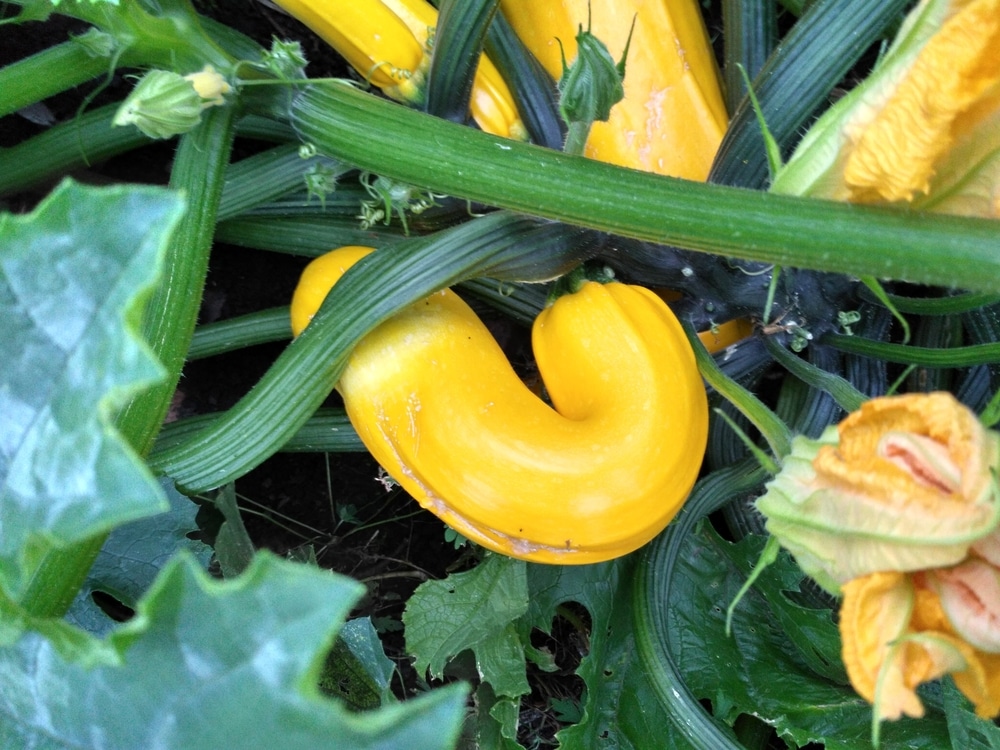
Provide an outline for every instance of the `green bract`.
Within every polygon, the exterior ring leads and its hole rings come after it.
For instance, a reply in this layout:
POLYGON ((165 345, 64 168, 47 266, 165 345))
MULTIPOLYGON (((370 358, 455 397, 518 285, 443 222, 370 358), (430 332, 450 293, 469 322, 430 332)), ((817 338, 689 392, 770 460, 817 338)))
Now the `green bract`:
POLYGON ((560 111, 566 123, 581 122, 608 121, 612 107, 624 98, 623 80, 625 75, 625 63, 628 52, 628 42, 619 62, 615 64, 605 44, 588 30, 584 31, 581 24, 577 35, 578 57, 569 67, 563 57, 563 74, 558 84, 560 95, 560 111))

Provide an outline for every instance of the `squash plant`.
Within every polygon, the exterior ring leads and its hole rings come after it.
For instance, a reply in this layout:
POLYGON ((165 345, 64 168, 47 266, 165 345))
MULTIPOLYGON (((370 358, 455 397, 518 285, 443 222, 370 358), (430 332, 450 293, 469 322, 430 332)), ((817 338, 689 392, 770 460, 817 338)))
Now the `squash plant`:
MULTIPOLYGON (((726 611, 765 544, 759 519, 746 510, 795 432, 815 436, 866 397, 892 390, 949 389, 979 412, 995 390, 1000 243, 992 221, 820 200, 762 189, 836 87, 903 20, 904 0, 823 0, 787 6, 780 46, 769 2, 723 2, 724 79, 743 65, 757 100, 727 93, 733 111, 706 183, 666 177, 559 152, 552 83, 516 40, 496 2, 441 3, 425 112, 383 99, 355 81, 308 78, 299 46, 280 40, 268 47, 200 14, 185 0, 20 0, 4 3, 4 36, 22 34, 57 14, 77 22, 73 38, 0 68, 0 115, 37 115, 39 102, 115 70, 168 72, 127 111, 156 128, 111 127, 122 102, 92 107, 0 152, 0 194, 16 197, 33 184, 59 184, 30 212, 0 214, 0 312, 4 366, 0 372, 0 744, 6 747, 396 747, 518 747, 518 706, 531 689, 528 672, 556 666, 537 640, 559 612, 587 642, 577 673, 586 686, 576 716, 557 734, 559 746, 754 748, 815 743, 837 748, 868 747, 871 709, 845 682, 831 600, 813 590, 790 558, 778 558, 741 602, 726 633, 726 611), (460 285, 520 321, 533 319, 544 304, 534 284, 566 273, 590 259, 629 283, 673 290, 713 407, 701 477, 674 523, 635 554, 587 566, 539 565, 476 550, 467 569, 421 585, 403 616, 407 649, 421 678, 453 682, 400 702, 389 687, 391 670, 370 621, 348 618, 364 587, 344 576, 245 549, 230 485, 296 441, 320 452, 359 448, 343 413, 320 409, 365 335, 440 289, 460 285), (185 360, 230 346, 195 324, 213 238, 311 258, 343 244, 383 247, 337 283, 302 336, 289 343, 254 387, 229 411, 163 426, 185 360), (174 133, 178 139, 167 186, 86 187, 60 178, 82 167, 174 133), (476 130, 463 121, 483 45, 504 75, 533 144, 476 130), (215 502, 228 518, 214 551, 228 580, 213 580, 205 569, 210 552, 185 536, 195 523, 190 497, 218 490, 215 502), (712 357, 692 335, 735 318, 754 320, 752 337, 712 357), (320 680, 357 685, 371 699, 356 713, 319 692, 320 680), (136 613, 115 626, 91 603, 93 591, 111 592, 136 613), (253 156, 231 162, 236 138, 263 143, 253 156), (209 65, 226 85, 203 86, 209 65)), ((950 681, 925 690, 926 717, 887 724, 882 747, 988 747, 997 744, 996 725, 976 718, 950 681)), ((285 309, 238 321, 242 345, 291 337, 285 309)))

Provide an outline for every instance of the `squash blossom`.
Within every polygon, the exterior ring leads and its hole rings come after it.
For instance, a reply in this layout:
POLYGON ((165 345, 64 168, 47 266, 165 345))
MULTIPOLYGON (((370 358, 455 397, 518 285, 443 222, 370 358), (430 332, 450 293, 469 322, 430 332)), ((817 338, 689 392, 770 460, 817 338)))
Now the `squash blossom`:
POLYGON ((624 99, 613 107, 607 122, 594 122, 583 153, 593 159, 645 171, 699 181, 706 179, 729 120, 722 98, 718 72, 697 0, 562 0, 558 2, 540 2, 536 0, 501 0, 501 9, 515 32, 556 81, 563 73, 563 54, 569 62, 578 57, 577 28, 590 18, 589 32, 606 44, 612 58, 621 60, 628 42, 627 73, 623 81, 624 99))
POLYGON ((914 690, 920 684, 949 673, 983 718, 1000 714, 1000 495, 994 474, 1000 461, 1000 435, 982 427, 974 414, 946 392, 872 399, 816 440, 796 437, 791 454, 756 505, 767 518, 767 529, 793 554, 803 570, 829 591, 843 596, 840 619, 844 664, 857 692, 875 705, 875 720, 922 715, 923 708, 914 690))
MULTIPOLYGON (((306 25, 340 53, 358 73, 393 100, 420 106, 424 101, 433 44, 433 33, 437 23, 437 10, 424 0, 276 0, 277 5, 306 25)), ((527 133, 506 83, 491 60, 483 53, 476 72, 470 102, 471 116, 483 130, 492 134, 527 141, 527 133)))
POLYGON ((772 191, 863 203, 908 205, 918 209, 991 218, 1000 216, 1000 53, 1000 0, 923 0, 907 17, 891 47, 869 77, 822 116, 806 135, 787 164, 776 174, 772 191))
POLYGON ((171 71, 153 69, 144 74, 128 97, 120 105, 112 121, 115 126, 134 125, 149 138, 164 139, 188 132, 199 124, 203 110, 212 106, 225 105, 224 96, 232 91, 225 78, 210 65, 206 65, 201 71, 184 76, 171 71))

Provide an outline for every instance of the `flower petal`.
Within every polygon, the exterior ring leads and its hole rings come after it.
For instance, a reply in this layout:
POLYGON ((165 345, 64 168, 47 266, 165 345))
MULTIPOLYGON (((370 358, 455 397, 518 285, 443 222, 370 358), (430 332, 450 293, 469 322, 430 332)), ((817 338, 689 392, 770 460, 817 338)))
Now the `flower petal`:
MULTIPOLYGON (((914 602, 914 590, 907 576, 900 573, 874 573, 847 582, 842 586, 843 600, 841 607, 839 624, 842 640, 842 656, 848 676, 857 693, 870 702, 875 702, 877 684, 892 643, 902 636, 908 627, 914 602)), ((897 674, 883 681, 883 705, 887 711, 886 717, 895 718, 904 712, 910 715, 921 715, 922 707, 915 694, 907 695, 901 673, 897 668, 897 674)))
POLYGON ((973 649, 947 632, 914 628, 911 622, 923 620, 934 622, 940 620, 940 608, 933 593, 926 589, 914 586, 910 577, 900 573, 875 573, 844 583, 839 625, 843 644, 842 656, 850 680, 858 694, 874 704, 876 719, 897 719, 903 715, 918 717, 923 716, 924 708, 915 691, 919 685, 948 673, 966 669, 973 649))
POLYGON ((971 544, 994 532, 1000 524, 1000 500, 991 469, 998 458, 997 435, 983 428, 974 414, 946 392, 873 399, 843 420, 835 434, 829 430, 818 440, 795 439, 780 471, 756 505, 767 518, 767 528, 795 557, 801 569, 834 594, 845 581, 877 571, 912 571, 956 565, 966 558, 971 544))
POLYGON ((1000 655, 983 653, 976 651, 968 661, 968 668, 962 671, 954 672, 952 676, 956 685, 974 704, 977 715, 985 719, 991 719, 1000 714, 1000 655))
POLYGON ((938 159, 952 147, 957 122, 979 97, 1000 81, 1000 57, 995 53, 1000 44, 1000 0, 974 0, 954 14, 928 42, 875 119, 859 133, 848 135, 856 144, 846 166, 844 176, 854 202, 910 200, 916 192, 927 192, 938 159))
POLYGON ((976 649, 991 653, 1000 654, 1000 571, 984 560, 972 559, 957 566, 928 572, 926 577, 940 599, 942 607, 956 633, 976 649))

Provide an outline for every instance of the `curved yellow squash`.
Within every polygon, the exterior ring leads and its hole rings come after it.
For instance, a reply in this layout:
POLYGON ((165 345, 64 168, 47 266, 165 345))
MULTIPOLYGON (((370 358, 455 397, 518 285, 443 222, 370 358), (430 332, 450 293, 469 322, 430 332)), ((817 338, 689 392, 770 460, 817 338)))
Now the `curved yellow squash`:
MULTIPOLYGON (((450 289, 434 294, 379 326, 359 343, 337 385, 353 425, 375 458, 418 502, 465 536, 496 552, 536 562, 566 564, 594 563, 623 555, 645 544, 669 523, 686 498, 699 471, 707 434, 707 400, 685 333, 667 306, 651 292, 638 286, 588 282, 576 293, 563 296, 538 316, 532 332, 536 360, 553 406, 546 404, 521 382, 495 340, 473 311, 450 289)), ((370 250, 366 248, 344 248, 315 260, 305 271, 292 302, 293 332, 300 333, 342 272, 370 250)))

